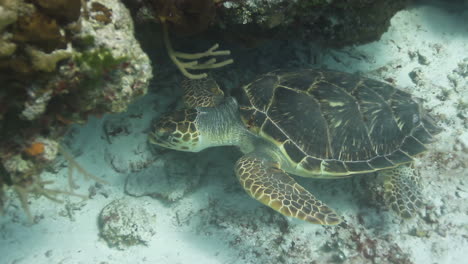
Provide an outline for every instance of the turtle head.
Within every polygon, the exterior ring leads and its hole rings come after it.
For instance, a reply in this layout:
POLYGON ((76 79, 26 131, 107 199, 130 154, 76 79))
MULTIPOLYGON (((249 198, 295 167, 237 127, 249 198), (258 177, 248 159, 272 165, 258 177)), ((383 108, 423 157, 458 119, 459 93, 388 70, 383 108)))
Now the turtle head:
POLYGON ((198 152, 209 146, 203 146, 201 143, 201 133, 208 143, 210 142, 207 131, 202 132, 203 128, 210 125, 205 123, 204 127, 199 117, 200 112, 200 108, 214 108, 222 102, 224 97, 224 93, 213 79, 209 78, 203 79, 187 79, 182 82, 182 86, 184 90, 184 103, 187 108, 167 113, 162 116, 159 120, 154 123, 152 131, 149 136, 150 142, 163 147, 181 151, 198 152))
POLYGON ((196 152, 200 151, 205 148, 201 146, 200 137, 200 132, 197 126, 197 119, 198 111, 195 109, 182 109, 176 111, 167 113, 154 123, 152 130, 149 135, 149 141, 154 144, 167 148, 181 151, 196 152))
POLYGON ((220 146, 235 145, 239 145, 241 137, 245 135, 246 132, 239 115, 238 105, 235 99, 229 97, 221 103, 215 107, 205 107, 187 108, 167 113, 154 123, 152 130, 149 136, 149 141, 154 144, 171 149, 190 152, 198 152, 206 148, 220 146))

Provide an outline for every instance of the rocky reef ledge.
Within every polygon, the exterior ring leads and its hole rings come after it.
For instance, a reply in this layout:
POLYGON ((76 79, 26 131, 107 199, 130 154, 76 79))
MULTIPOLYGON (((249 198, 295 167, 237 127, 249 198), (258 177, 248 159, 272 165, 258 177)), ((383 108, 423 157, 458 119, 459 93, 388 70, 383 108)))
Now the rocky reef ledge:
POLYGON ((172 31, 184 35, 190 35, 203 32, 208 29, 220 32, 224 39, 240 42, 250 47, 254 46, 269 39, 298 39, 323 43, 324 45, 336 47, 366 43, 380 39, 381 35, 388 30, 392 16, 406 7, 410 1, 404 0, 387 1, 383 0, 355 0, 343 1, 321 0, 184 0, 171 1, 163 0, 121 0, 127 5, 138 20, 154 19, 158 20, 162 18, 170 23, 172 31))

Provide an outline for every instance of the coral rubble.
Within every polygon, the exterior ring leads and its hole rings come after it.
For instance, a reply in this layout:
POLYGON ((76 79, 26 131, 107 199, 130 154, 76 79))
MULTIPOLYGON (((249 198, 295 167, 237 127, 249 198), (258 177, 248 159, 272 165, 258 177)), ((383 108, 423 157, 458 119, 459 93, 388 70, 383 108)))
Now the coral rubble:
POLYGON ((3 190, 10 187, 16 190, 23 190, 40 193, 39 189, 30 186, 43 186, 39 177, 40 173, 57 155, 58 143, 70 124, 77 123, 84 123, 90 115, 100 116, 104 113, 125 111, 128 104, 138 97, 146 93, 149 80, 152 78, 152 69, 148 57, 141 49, 134 36, 133 22, 127 8, 118 0, 33 0, 29 1, 17 0, 0 0, 0 81, 2 85, 0 96, 0 199, 4 198, 3 190))
POLYGON ((99 217, 100 234, 107 242, 111 246, 123 250, 128 247, 140 244, 146 245, 155 234, 156 215, 150 214, 141 202, 127 199, 119 199, 113 201, 103 208, 99 217))

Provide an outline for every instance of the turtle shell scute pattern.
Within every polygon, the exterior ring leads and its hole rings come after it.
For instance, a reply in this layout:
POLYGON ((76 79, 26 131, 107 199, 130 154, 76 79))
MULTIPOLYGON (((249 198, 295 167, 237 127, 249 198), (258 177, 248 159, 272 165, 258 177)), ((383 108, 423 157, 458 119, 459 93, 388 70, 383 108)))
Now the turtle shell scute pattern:
POLYGON ((249 105, 243 107, 242 118, 249 129, 277 145, 293 165, 308 172, 327 175, 344 175, 367 172, 393 167, 412 161, 412 157, 426 150, 424 145, 432 141, 432 137, 438 130, 431 118, 422 111, 419 104, 407 93, 389 84, 357 75, 337 71, 305 69, 293 71, 274 71, 264 75, 243 87, 249 105))

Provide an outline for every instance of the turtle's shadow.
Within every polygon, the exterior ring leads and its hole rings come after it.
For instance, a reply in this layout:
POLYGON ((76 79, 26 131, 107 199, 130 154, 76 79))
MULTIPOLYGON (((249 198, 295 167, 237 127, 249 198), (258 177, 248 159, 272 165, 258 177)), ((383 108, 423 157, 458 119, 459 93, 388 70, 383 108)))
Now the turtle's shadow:
MULTIPOLYGON (((292 218, 288 218, 250 198, 237 181, 233 169, 236 160, 240 157, 241 153, 234 149, 225 149, 205 151, 201 154, 213 164, 220 163, 225 164, 217 171, 222 171, 222 175, 209 173, 202 176, 199 190, 209 197, 208 205, 204 208, 195 213, 197 220, 189 224, 194 230, 201 235, 190 239, 202 250, 208 250, 213 246, 218 246, 213 241, 219 239, 243 255, 268 254, 268 247, 289 248, 290 238, 303 235, 297 230, 306 230, 304 236, 313 235, 317 232, 325 232, 327 227, 308 223, 292 218), (200 190, 209 186, 208 189, 200 190)), ((391 223, 389 216, 391 212, 382 210, 381 206, 368 188, 374 188, 374 184, 367 184, 376 180, 375 174, 369 174, 334 180, 312 179, 293 177, 303 186, 342 215, 346 223, 356 229, 385 230, 391 223)), ((201 196, 192 196, 194 200, 201 196)), ((318 249, 322 245, 315 245, 318 249)), ((288 251, 283 254, 290 254, 288 251)))
MULTIPOLYGON (((388 209, 383 200, 383 187, 382 182, 376 173, 371 173, 336 179, 326 179, 306 178, 292 175, 297 182, 308 190, 315 196, 333 209, 346 220, 351 220, 365 228, 384 228, 392 223, 392 219, 399 218, 388 209)), ((249 196, 240 185, 234 173, 234 164, 243 154, 235 147, 230 148, 217 148, 204 151, 200 154, 207 157, 205 161, 205 166, 210 168, 217 167, 218 173, 206 173, 202 174, 199 186, 214 185, 218 185, 221 192, 212 194, 218 202, 217 205, 222 207, 225 200, 229 202, 232 198, 232 196, 236 196, 240 203, 245 204, 241 208, 247 216, 250 210, 264 210, 258 208, 263 208, 272 213, 284 217, 272 209, 268 208, 249 196), (219 163, 225 164, 223 168, 219 168, 219 163), (219 174, 223 175, 221 178, 219 174)), ((310 225, 308 223, 294 219, 293 223, 310 225)))

